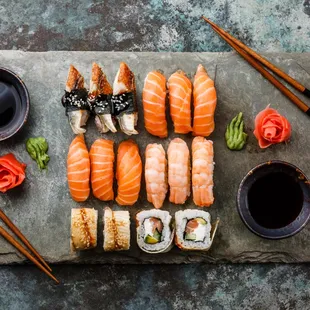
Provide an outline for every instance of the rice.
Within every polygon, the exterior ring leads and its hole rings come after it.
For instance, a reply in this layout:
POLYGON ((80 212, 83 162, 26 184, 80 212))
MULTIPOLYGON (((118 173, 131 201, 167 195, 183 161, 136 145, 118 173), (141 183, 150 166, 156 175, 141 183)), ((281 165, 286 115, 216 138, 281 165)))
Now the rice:
POLYGON ((211 234, 211 218, 209 213, 205 211, 192 209, 188 209, 183 211, 179 211, 175 213, 176 227, 176 245, 183 250, 196 250, 207 251, 211 247, 212 241, 210 236, 211 234), (189 220, 193 219, 196 218, 203 218, 207 222, 206 229, 206 233, 205 237, 203 241, 192 241, 184 239, 184 235, 186 226, 189 220))
POLYGON ((168 252, 172 247, 173 236, 170 224, 172 218, 168 211, 164 211, 156 209, 148 210, 139 212, 136 216, 137 226, 137 241, 138 245, 143 251, 155 253, 168 252), (163 229, 161 235, 161 242, 154 244, 148 244, 144 241, 145 235, 144 223, 145 219, 149 218, 154 217, 160 219, 163 225, 163 229))

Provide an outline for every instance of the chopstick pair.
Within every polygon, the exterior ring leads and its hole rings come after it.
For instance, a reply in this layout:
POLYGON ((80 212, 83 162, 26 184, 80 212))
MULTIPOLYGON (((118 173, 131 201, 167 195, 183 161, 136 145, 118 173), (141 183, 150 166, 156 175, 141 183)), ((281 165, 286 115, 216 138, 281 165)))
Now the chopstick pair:
POLYGON ((211 25, 214 31, 218 34, 233 48, 258 71, 277 88, 305 113, 310 117, 310 107, 306 104, 285 86, 268 71, 262 66, 262 64, 276 74, 282 78, 292 86, 299 91, 305 95, 310 98, 310 90, 271 63, 241 42, 222 29, 214 23, 208 19, 206 17, 202 16, 205 21, 211 25))
POLYGON ((14 239, 14 237, 9 234, 4 228, 0 226, 0 235, 1 235, 20 252, 36 265, 37 267, 45 273, 51 278, 58 284, 59 282, 52 274, 51 272, 52 270, 49 266, 41 256, 34 248, 31 244, 26 238, 4 213, 0 208, 0 219, 2 219, 5 224, 10 228, 13 233, 20 238, 20 239, 28 249, 32 252, 34 256, 31 255, 18 241, 14 239))

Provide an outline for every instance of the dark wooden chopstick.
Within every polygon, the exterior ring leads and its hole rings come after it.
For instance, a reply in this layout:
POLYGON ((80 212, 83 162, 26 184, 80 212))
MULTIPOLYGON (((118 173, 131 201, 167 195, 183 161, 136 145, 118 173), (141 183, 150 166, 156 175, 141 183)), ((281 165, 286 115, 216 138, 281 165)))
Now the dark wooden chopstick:
POLYGON ((57 283, 59 283, 59 281, 51 274, 49 270, 48 270, 36 259, 16 240, 2 227, 0 227, 0 235, 1 235, 11 244, 19 251, 31 261, 41 270, 45 273, 57 283))
POLYGON ((250 55, 242 49, 226 36, 223 34, 216 28, 212 26, 213 30, 216 32, 232 47, 246 60, 258 71, 276 87, 285 95, 296 105, 304 112, 310 116, 310 108, 301 100, 279 81, 261 65, 250 55))
POLYGON ((217 25, 205 17, 203 15, 203 19, 219 32, 225 36, 238 46, 249 54, 269 69, 287 82, 295 88, 304 94, 305 96, 310 97, 310 90, 308 89, 300 83, 290 76, 277 67, 271 63, 266 59, 247 46, 237 39, 225 31, 217 25))
POLYGON ((4 223, 8 226, 13 233, 20 238, 20 239, 25 245, 37 258, 45 267, 45 268, 51 272, 52 270, 42 257, 35 249, 22 233, 20 231, 5 214, 0 208, 0 219, 2 219, 4 223))

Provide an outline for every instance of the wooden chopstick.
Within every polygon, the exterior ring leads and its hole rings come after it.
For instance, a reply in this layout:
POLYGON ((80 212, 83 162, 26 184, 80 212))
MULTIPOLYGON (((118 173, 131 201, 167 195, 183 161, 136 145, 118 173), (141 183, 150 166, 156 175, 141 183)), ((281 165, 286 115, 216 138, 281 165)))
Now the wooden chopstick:
POLYGON ((58 284, 59 284, 59 281, 37 260, 16 240, 2 227, 0 227, 0 234, 19 251, 31 261, 41 270, 45 273, 51 278, 58 284))
POLYGON ((261 65, 257 62, 256 62, 254 58, 246 52, 240 48, 232 41, 218 30, 212 26, 213 30, 216 32, 232 47, 246 60, 258 71, 268 80, 276 87, 286 96, 296 105, 304 112, 310 116, 310 108, 301 100, 286 87, 279 81, 261 65))
POLYGON ((271 63, 266 59, 247 46, 237 39, 225 31, 217 25, 205 17, 203 15, 203 19, 219 32, 241 48, 269 69, 287 82, 295 88, 304 94, 305 96, 310 97, 310 90, 308 89, 300 83, 290 76, 277 67, 271 63))
POLYGON ((14 234, 20 238, 20 239, 25 245, 37 258, 45 267, 45 268, 51 272, 52 270, 42 257, 35 249, 22 233, 20 231, 11 221, 0 208, 0 219, 2 219, 5 224, 9 227, 14 234))

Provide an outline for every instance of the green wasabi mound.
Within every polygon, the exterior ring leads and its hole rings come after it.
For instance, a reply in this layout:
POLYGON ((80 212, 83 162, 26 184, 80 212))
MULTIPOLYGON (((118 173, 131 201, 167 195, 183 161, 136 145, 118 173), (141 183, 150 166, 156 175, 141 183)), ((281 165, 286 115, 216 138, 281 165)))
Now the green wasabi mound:
POLYGON ((26 142, 26 147, 27 151, 32 159, 36 161, 38 166, 40 170, 48 168, 47 167, 47 165, 50 159, 48 155, 47 154, 48 148, 48 144, 45 138, 41 137, 37 137, 35 138, 29 138, 26 142))
POLYGON ((247 134, 244 131, 244 126, 243 115, 241 111, 237 116, 233 118, 231 122, 228 125, 226 131, 225 136, 227 147, 231 150, 240 150, 243 148, 246 143, 247 138, 247 134))

